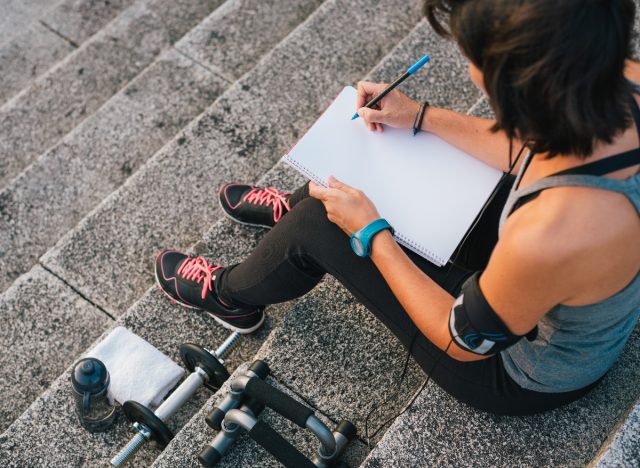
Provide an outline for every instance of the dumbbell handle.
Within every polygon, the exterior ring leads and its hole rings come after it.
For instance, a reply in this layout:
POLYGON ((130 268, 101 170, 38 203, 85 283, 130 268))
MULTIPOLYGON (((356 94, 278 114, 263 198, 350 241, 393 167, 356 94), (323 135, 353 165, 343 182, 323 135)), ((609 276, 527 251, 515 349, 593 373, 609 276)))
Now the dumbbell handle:
POLYGON ((164 422, 170 419, 176 411, 182 407, 195 393, 202 385, 208 377, 205 371, 198 367, 182 382, 182 384, 172 392, 172 393, 155 411, 156 416, 164 422))

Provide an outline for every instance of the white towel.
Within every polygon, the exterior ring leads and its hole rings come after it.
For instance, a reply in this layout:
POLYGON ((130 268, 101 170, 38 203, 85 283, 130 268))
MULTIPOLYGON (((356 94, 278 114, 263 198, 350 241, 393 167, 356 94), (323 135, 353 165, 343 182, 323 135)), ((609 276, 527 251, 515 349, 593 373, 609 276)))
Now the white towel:
POLYGON ((146 341, 123 327, 117 327, 108 336, 89 352, 87 356, 97 358, 104 363, 110 375, 110 385, 107 396, 112 404, 114 400, 122 404, 129 400, 133 400, 146 406, 151 409, 157 408, 162 402, 166 394, 177 384, 184 372, 183 368, 146 341))

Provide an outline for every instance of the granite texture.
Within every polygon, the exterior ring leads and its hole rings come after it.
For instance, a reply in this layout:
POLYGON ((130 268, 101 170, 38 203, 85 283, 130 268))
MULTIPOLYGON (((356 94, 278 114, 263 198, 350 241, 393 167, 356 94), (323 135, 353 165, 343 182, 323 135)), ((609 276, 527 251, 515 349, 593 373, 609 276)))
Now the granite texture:
POLYGON ((460 52, 455 42, 441 38, 432 29, 424 18, 399 45, 389 53, 385 59, 369 73, 367 80, 387 83, 392 81, 400 75, 417 60, 427 53, 430 57, 430 62, 404 82, 399 89, 418 101, 428 100, 432 106, 443 107, 460 112, 466 112, 473 103, 481 96, 481 92, 470 80, 467 69, 467 60, 460 52))
POLYGON ((495 117, 486 96, 481 97, 468 111, 469 114, 478 117, 482 117, 486 118, 495 119, 495 117))
POLYGON ((261 1, 249 0, 238 0, 226 2, 186 36, 175 45, 177 49, 201 63, 234 81, 252 68, 258 60, 300 23, 301 19, 308 17, 323 0, 265 0, 261 1))
POLYGON ((134 0, 64 0, 40 18, 42 22, 62 36, 79 45, 97 32, 122 11, 134 3, 134 0))
POLYGON ((369 456, 363 466, 369 468, 396 466, 491 466, 579 467, 587 465, 592 460, 618 420, 639 396, 640 363, 637 358, 640 348, 640 327, 637 327, 621 357, 598 387, 585 397, 563 408, 538 415, 525 417, 501 417, 477 411, 460 403, 432 384, 423 391, 409 411, 395 421, 378 446, 369 456))
MULTIPOLYGON (((49 441, 54 444, 53 461, 61 466, 91 466, 105 462, 118 451, 132 434, 121 416, 116 428, 96 437, 88 434, 77 425, 72 414, 72 402, 68 393, 67 369, 15 424, 0 439, 0 459, 6 456, 10 466, 20 466, 31 463, 36 464, 44 458, 46 448, 39 449, 34 454, 25 455, 20 452, 28 447, 22 436, 25 432, 34 433, 36 437, 50 437, 49 441), (53 427, 57 435, 52 439, 44 427, 53 427), (85 445, 85 452, 79 453, 77 449, 76 440, 85 445)), ((145 339, 179 363, 178 348, 183 342, 193 342, 214 350, 229 334, 206 314, 183 308, 172 303, 154 286, 107 330, 96 343, 106 336, 114 326, 123 326, 145 339)), ((207 232, 206 239, 185 250, 203 255, 224 265, 235 263, 251 252, 265 231, 244 226, 221 219, 207 232), (217 248, 215 252, 209 252, 208 244, 214 241, 217 248)), ((286 303, 268 307, 264 326, 257 332, 244 338, 225 359, 225 365, 230 372, 244 361, 251 360, 272 329, 280 323, 285 312, 290 309, 291 304, 286 303)), ((179 429, 205 401, 209 393, 203 390, 171 421, 171 428, 179 429)), ((135 462, 148 466, 159 452, 152 446, 148 446, 136 455, 135 462)))
POLYGON ((0 380, 0 433, 22 413, 36 397, 48 388, 50 384, 73 360, 90 343, 113 321, 86 301, 61 281, 37 265, 31 271, 24 275, 8 290, 0 296, 0 312, 3 324, 0 328, 0 380))
POLYGON ((8 40, 26 28, 35 19, 42 14, 42 11, 52 6, 52 0, 3 0, 0 4, 0 44, 8 40))
POLYGON ((418 2, 386 1, 384 7, 373 7, 363 0, 351 2, 332 0, 323 5, 304 23, 291 34, 250 73, 220 97, 208 110, 161 150, 119 190, 113 194, 43 258, 45 264, 88 297, 114 315, 119 315, 150 285, 153 254, 161 248, 184 248, 200 238, 220 212, 214 197, 222 182, 234 180, 254 180, 264 173, 307 128, 345 83, 364 74, 384 53, 383 44, 394 44, 410 27, 409 19, 418 14, 418 2), (355 37, 346 31, 355 24, 365 30, 355 37), (322 86, 308 89, 311 77, 322 86), (378 45, 372 46, 371 36, 377 37, 378 45), (375 16, 384 26, 371 23, 375 16), (286 89, 275 83, 290 82, 286 89), (353 60, 339 59, 344 55, 352 56, 353 60), (305 67, 299 67, 304 57, 305 67), (301 102, 309 106, 302 109, 301 102))
MULTIPOLYGON (((152 467, 161 468, 171 468, 176 466, 197 468, 202 467, 197 459, 199 452, 215 438, 216 432, 207 426, 204 419, 214 406, 216 406, 229 391, 228 386, 230 379, 193 417, 180 433, 156 460, 152 467)), ((282 466, 279 462, 246 435, 243 435, 230 449, 217 466, 223 467, 245 467, 254 466, 278 468, 282 466)), ((318 439, 309 431, 298 427, 269 409, 264 409, 259 418, 267 423, 308 457, 313 457, 319 446, 318 439)), ((366 447, 357 439, 349 445, 342 458, 351 466, 358 466, 367 454, 366 447)), ((309 406, 308 402, 269 376, 267 382, 303 404, 309 406)), ((335 428, 336 422, 316 410, 315 415, 331 429, 335 428)), ((248 362, 238 367, 232 378, 246 370, 250 363, 248 362)))
POLYGON ((70 43, 52 32, 40 23, 33 22, 24 30, 0 46, 0 68, 2 72, 0 76, 0 105, 24 88, 34 79, 50 68, 52 64, 56 63, 75 49, 70 43))
POLYGON ((0 105, 26 87, 35 79, 75 49, 87 39, 98 31, 122 10, 131 4, 134 0, 63 0, 40 16, 40 20, 35 20, 14 35, 5 43, 0 42, 0 67, 4 71, 0 76, 0 105))
POLYGON ((255 357, 267 361, 280 382, 304 397, 312 405, 334 419, 346 418, 355 424, 361 437, 366 438, 365 422, 369 413, 374 410, 367 423, 370 436, 387 419, 404 406, 424 378, 424 374, 411 359, 406 378, 397 391, 400 376, 406 357, 406 351, 397 339, 363 306, 333 278, 327 277, 316 289, 300 300, 286 316, 281 327, 275 330, 255 357))
POLYGON ((0 192, 0 291, 6 288, 17 276, 25 271, 57 240, 109 194, 116 189, 167 141, 212 102, 227 87, 227 83, 174 50, 170 50, 73 131, 40 157, 0 192))
MULTIPOLYGON (((334 0, 324 2, 305 25, 292 32, 285 43, 275 49, 267 61, 239 81, 241 86, 252 91, 268 102, 270 115, 279 123, 279 132, 288 137, 278 145, 279 151, 270 158, 254 158, 254 164, 258 164, 261 173, 265 173, 284 152, 301 137, 345 86, 357 82, 402 39, 421 18, 421 1, 400 2, 389 0, 378 2, 334 0)), ((233 134, 232 121, 227 120, 221 130, 233 134)), ((251 113, 252 103, 244 103, 243 113, 251 113)))
POLYGON ((162 50, 172 44, 212 11, 222 0, 148 0, 134 5, 55 67, 34 81, 30 87, 0 108, 0 188, 44 151, 95 111, 126 83, 147 67, 162 50))
POLYGON ((631 468, 640 466, 640 400, 635 405, 625 419, 622 425, 617 429, 611 442, 597 462, 597 468, 631 468))
MULTIPOLYGON (((82 467, 105 466, 134 433, 122 414, 115 426, 100 434, 90 434, 79 426, 74 411, 68 376, 71 370, 70 365, 48 388, 0 437, 0 458, 5 466, 15 467, 30 466, 42 466, 45 460, 53 466, 67 466, 82 467)), ((182 365, 178 353, 181 343, 192 342, 213 350, 230 334, 205 314, 172 304, 158 289, 153 288, 112 326, 124 326, 182 365)), ((275 314, 270 314, 263 327, 258 332, 243 339, 225 360, 225 366, 231 371, 246 360, 251 358, 272 327, 275 314)), ((170 428, 176 432, 183 426, 211 395, 209 390, 202 388, 169 422, 170 428)), ((159 453, 154 444, 148 444, 133 459, 134 465, 149 466, 159 453)), ((86 350, 90 349, 110 332, 110 328, 86 350)))

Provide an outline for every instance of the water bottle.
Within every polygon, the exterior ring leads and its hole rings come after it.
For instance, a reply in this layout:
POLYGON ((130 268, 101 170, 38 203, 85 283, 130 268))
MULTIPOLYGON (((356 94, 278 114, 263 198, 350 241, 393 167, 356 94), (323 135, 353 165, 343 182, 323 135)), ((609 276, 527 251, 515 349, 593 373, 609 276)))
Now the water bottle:
POLYGON ((71 379, 76 411, 82 426, 90 432, 100 432, 106 430, 114 423, 116 415, 116 407, 110 404, 107 397, 107 393, 110 381, 109 374, 105 366, 100 360, 93 358, 84 358, 76 363, 71 374, 71 379))

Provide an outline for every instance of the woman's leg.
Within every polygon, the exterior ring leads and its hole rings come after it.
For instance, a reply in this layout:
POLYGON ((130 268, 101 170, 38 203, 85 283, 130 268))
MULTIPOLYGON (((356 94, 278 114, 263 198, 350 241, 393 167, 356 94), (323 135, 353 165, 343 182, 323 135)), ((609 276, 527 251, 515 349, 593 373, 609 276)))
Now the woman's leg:
MULTIPOLYGON (((313 198, 303 197, 294 204, 292 209, 263 239, 254 251, 241 263, 227 268, 216 279, 216 291, 223 301, 242 307, 284 302, 300 296, 312 289, 322 278, 325 273, 329 273, 345 284, 357 296, 366 297, 368 292, 383 289, 390 291, 386 282, 370 259, 357 257, 351 249, 348 236, 327 219, 326 212, 321 202, 313 198)), ((415 263, 439 284, 454 295, 459 290, 462 283, 472 272, 461 268, 447 266, 439 268, 416 254, 405 250, 415 263)), ((388 303, 390 307, 401 307, 394 296, 386 294, 381 308, 388 303)), ((380 299, 369 303, 379 303, 380 299)))
MULTIPOLYGON (((506 373, 499 355, 485 360, 467 363, 454 360, 434 345, 419 331, 393 294, 386 282, 370 259, 357 257, 351 250, 347 236, 335 225, 328 220, 323 205, 317 200, 308 197, 308 190, 304 186, 291 196, 292 209, 266 236, 256 249, 244 262, 226 269, 216 282, 216 290, 223 300, 242 306, 258 305, 282 302, 301 296, 313 288, 327 272, 335 277, 386 326, 395 334, 425 371, 432 373, 432 379, 446 391, 458 399, 477 408, 499 414, 530 414, 550 409, 575 400, 591 388, 559 394, 533 392, 520 388, 506 373)), ((452 295, 458 295, 462 284, 472 271, 450 266, 439 268, 413 253, 405 250, 412 260, 429 276, 452 295)))

